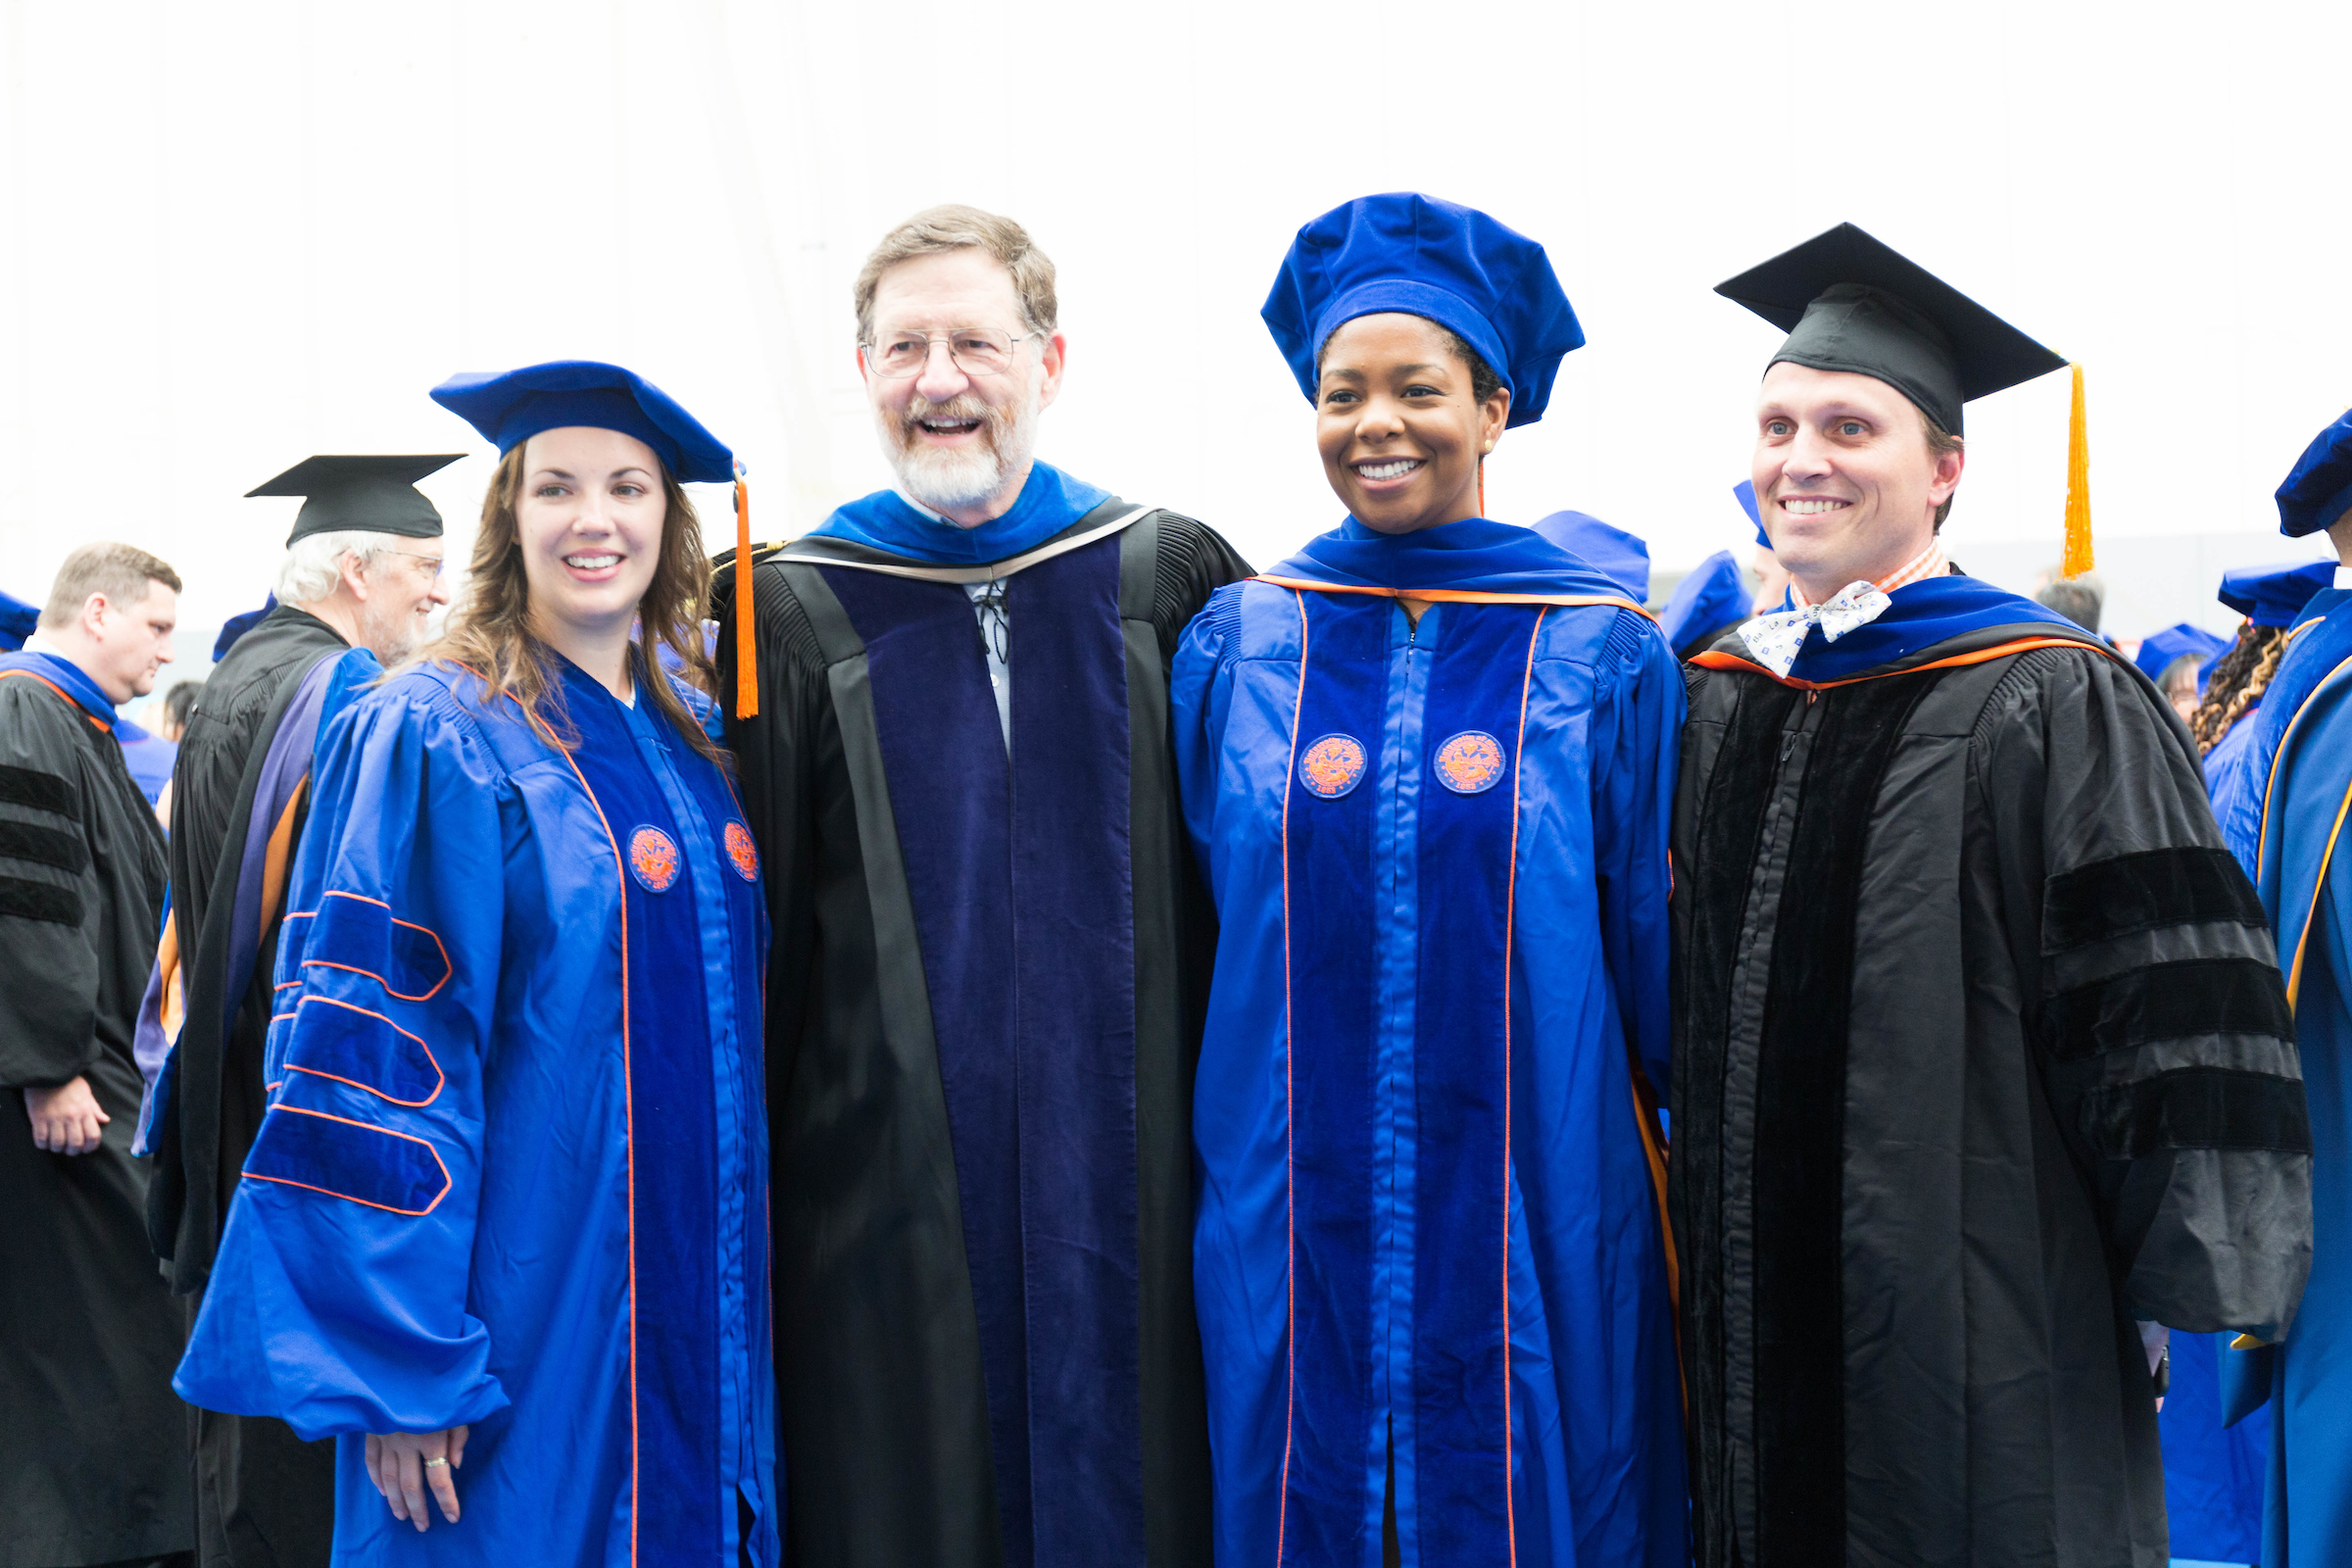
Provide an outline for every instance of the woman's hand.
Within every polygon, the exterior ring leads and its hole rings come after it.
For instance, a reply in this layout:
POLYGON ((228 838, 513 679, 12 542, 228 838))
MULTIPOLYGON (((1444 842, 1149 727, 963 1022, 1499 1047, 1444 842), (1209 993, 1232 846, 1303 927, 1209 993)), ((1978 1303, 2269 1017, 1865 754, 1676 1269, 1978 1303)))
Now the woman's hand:
POLYGON ((366 1439, 366 1467, 369 1478, 388 1504, 395 1518, 411 1521, 420 1533, 428 1528, 424 1492, 429 1487, 444 1518, 454 1525, 461 1515, 452 1472, 461 1465, 469 1428, 462 1425, 440 1433, 369 1435, 366 1439))

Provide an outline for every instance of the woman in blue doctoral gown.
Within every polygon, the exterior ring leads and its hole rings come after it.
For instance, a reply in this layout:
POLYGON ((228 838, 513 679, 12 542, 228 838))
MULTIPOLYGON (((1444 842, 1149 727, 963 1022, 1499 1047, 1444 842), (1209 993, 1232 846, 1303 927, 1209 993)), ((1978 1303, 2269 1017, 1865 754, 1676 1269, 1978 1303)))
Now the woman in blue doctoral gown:
POLYGON ((697 690, 661 666, 708 672, 699 627, 710 572, 683 481, 729 478, 730 455, 675 403, 623 369, 576 362, 451 380, 433 394, 500 446, 464 603, 440 642, 355 701, 320 736, 314 806, 290 886, 266 1067, 270 1098, 175 1387, 193 1404, 288 1421, 304 1438, 338 1438, 335 1553, 338 1563, 724 1564, 777 1562, 759 984, 766 939, 757 858, 697 690))
POLYGON ((1481 518, 1480 463, 1505 427, 1540 416, 1561 356, 1583 338, 1542 248, 1481 214, 1417 195, 1351 202, 1302 228, 1263 314, 1318 414, 1318 447, 1348 519, 1264 577, 1219 590, 1189 630, 1175 664, 1173 704, 1186 814, 1221 923, 1194 1113, 1202 1185, 1195 1280, 1207 1369, 1220 1563, 1548 1568, 1687 1564, 1687 1496, 1653 1086, 1667 1081, 1667 837, 1684 688, 1669 650, 1622 588, 1534 531, 1481 518))

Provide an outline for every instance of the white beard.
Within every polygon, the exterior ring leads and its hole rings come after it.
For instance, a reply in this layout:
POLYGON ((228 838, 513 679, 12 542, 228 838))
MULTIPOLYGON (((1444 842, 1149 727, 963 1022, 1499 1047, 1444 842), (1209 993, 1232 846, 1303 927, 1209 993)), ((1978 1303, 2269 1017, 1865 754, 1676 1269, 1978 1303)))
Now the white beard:
POLYGON ((998 496, 1013 476, 1029 466, 1034 448, 1041 403, 1035 386, 1008 419, 985 418, 982 428, 987 439, 962 450, 948 450, 907 442, 904 419, 888 411, 876 410, 885 451, 904 493, 925 507, 943 514, 974 508, 998 496))

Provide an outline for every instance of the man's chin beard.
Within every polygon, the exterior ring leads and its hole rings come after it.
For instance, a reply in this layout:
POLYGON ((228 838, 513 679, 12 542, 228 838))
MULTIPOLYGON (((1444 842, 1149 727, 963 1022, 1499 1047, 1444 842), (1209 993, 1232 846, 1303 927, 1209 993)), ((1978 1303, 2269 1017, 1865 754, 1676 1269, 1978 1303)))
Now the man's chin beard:
POLYGON ((900 484, 908 496, 932 511, 948 514, 979 507, 999 495, 1017 465, 1007 465, 1001 454, 992 448, 977 447, 963 452, 902 450, 895 466, 900 484))
POLYGON ((902 429, 890 432, 899 438, 888 452, 902 491, 921 505, 946 515, 956 526, 977 526, 955 522, 952 513, 976 509, 998 497, 1029 464, 1034 448, 1036 408, 1031 407, 1001 423, 990 420, 984 427, 988 440, 960 450, 932 449, 913 442, 902 429))

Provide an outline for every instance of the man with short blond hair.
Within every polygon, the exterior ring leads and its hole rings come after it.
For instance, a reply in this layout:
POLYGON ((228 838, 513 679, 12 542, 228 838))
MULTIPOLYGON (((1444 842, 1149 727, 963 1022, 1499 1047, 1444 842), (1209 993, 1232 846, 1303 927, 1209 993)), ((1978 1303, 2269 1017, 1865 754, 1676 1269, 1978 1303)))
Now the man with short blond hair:
POLYGON ((2165 1330, 2280 1332, 2293 1314, 2311 1257, 2311 1133, 2289 1012, 2259 902, 2216 831, 2190 737, 2143 677, 2084 627, 1952 568, 1936 532, 1964 474, 1961 407, 2066 362, 1862 231, 1843 224, 1720 287, 1788 334, 1767 365, 1756 405, 1751 481, 1789 597, 1694 656, 1674 819, 1677 985, 1670 1204, 1679 1247, 1695 1554, 1699 1568, 2148 1566, 2168 1557, 2155 1410, 2165 1330))
MULTIPOLYGON (((776 933, 766 999, 779 1397, 792 1560, 837 1568, 1100 1563, 1204 1566, 1210 1556, 1206 1425, 1191 1287, 1190 1091, 1208 932, 1175 803, 1166 677, 1179 633, 1211 592, 1248 569, 1217 535, 1194 520, 1117 498, 1034 459, 1040 416, 1060 391, 1065 358, 1051 263, 1016 222, 966 207, 941 207, 909 219, 877 246, 855 290, 861 373, 895 486, 843 507, 809 536, 755 557, 757 707, 729 718, 776 933)), ((737 690, 732 582, 722 584, 721 690, 737 690)))
POLYGON ((152 691, 160 665, 170 661, 180 579, 165 562, 126 544, 86 545, 67 556, 24 650, 0 656, 0 1280, 9 1306, 0 1324, 0 1565, 64 1568, 183 1553, 190 1544, 184 1409, 169 1388, 179 1340, 167 1287, 157 1275, 141 1220, 147 1176, 130 1152, 141 1088, 131 1041, 166 888, 165 839, 112 734, 118 705, 152 691))

